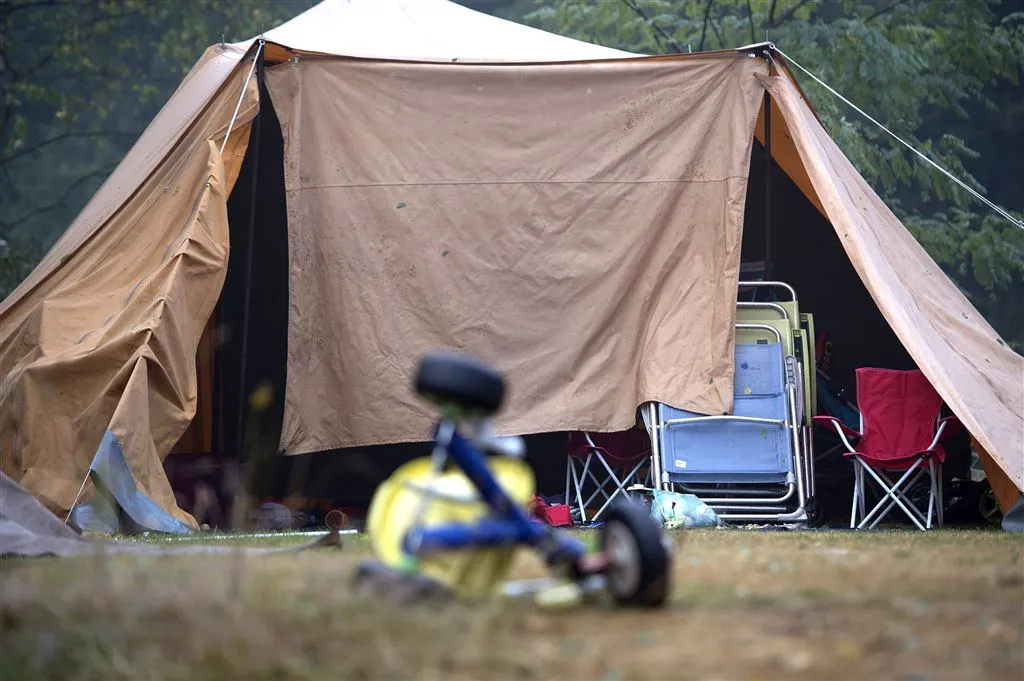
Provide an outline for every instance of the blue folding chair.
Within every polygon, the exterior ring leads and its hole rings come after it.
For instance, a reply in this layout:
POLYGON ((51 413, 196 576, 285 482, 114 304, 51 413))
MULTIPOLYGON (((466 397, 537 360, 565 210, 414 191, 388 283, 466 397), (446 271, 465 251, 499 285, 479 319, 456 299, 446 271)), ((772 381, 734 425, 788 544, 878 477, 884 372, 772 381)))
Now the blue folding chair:
POLYGON ((796 403, 798 398, 795 382, 788 374, 781 336, 776 343, 735 344, 734 410, 730 415, 702 415, 661 404, 657 405, 657 455, 661 464, 662 481, 700 497, 725 520, 800 521, 807 519, 805 490, 801 476, 801 435, 796 403))

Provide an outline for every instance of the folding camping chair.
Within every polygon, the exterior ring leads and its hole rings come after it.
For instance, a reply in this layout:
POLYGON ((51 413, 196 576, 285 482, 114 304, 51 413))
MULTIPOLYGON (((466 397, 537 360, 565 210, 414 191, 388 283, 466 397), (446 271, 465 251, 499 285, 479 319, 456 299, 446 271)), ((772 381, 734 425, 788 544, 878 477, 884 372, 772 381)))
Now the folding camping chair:
POLYGON ((942 465, 946 455, 940 442, 955 434, 961 425, 954 415, 941 419, 942 399, 920 370, 908 371, 860 367, 856 372, 857 403, 860 413, 860 431, 855 431, 833 416, 815 416, 814 424, 835 428, 854 465, 854 485, 850 528, 873 528, 897 505, 921 531, 932 528, 933 514, 939 527, 943 521, 942 465), (907 492, 926 472, 930 480, 927 515, 907 497, 907 492), (866 513, 866 471, 881 488, 884 495, 870 512, 866 513), (889 475, 901 473, 895 484, 889 475))
MULTIPOLYGON (((813 328, 813 319, 810 314, 798 312, 796 299, 784 303, 770 302, 737 302, 737 321, 771 325, 781 334, 788 370, 793 373, 801 399, 798 403, 798 420, 804 466, 802 473, 807 483, 807 494, 809 498, 814 496, 813 449, 813 439, 811 435, 812 416, 816 413, 816 389, 813 379, 816 365, 815 358, 810 352, 809 329, 813 328)), ((766 342, 764 334, 743 333, 742 327, 737 335, 737 342, 766 342)))
POLYGON ((651 442, 646 430, 634 429, 609 433, 572 432, 569 436, 565 495, 566 503, 570 505, 574 519, 583 524, 588 523, 587 512, 596 499, 602 504, 588 521, 596 521, 618 495, 625 494, 630 485, 640 482, 640 475, 645 463, 650 463, 651 442), (588 483, 593 483, 592 492, 588 483))
POLYGON ((738 330, 772 333, 775 343, 738 342, 735 347, 734 409, 731 415, 702 415, 661 404, 657 405, 655 424, 656 451, 663 480, 698 496, 726 520, 802 521, 807 519, 798 404, 802 404, 798 379, 788 368, 784 351, 784 334, 772 325, 738 324, 738 330))
POLYGON ((801 312, 795 288, 783 281, 740 280, 739 291, 745 291, 737 305, 737 320, 771 324, 783 332, 785 351, 788 360, 799 373, 797 382, 801 387, 800 430, 803 467, 802 474, 806 482, 808 500, 816 497, 814 467, 815 459, 812 432, 812 418, 817 412, 817 387, 815 379, 817 360, 813 345, 815 337, 813 314, 801 312))

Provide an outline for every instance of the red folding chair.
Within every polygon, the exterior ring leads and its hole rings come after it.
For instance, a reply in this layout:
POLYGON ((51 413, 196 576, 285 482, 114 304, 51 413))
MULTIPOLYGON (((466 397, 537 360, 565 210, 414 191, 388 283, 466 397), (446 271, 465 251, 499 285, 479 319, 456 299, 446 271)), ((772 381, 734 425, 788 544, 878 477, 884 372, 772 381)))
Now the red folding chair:
POLYGON ((573 515, 578 517, 580 524, 588 523, 587 510, 596 499, 603 499, 603 503, 589 521, 597 521, 616 496, 624 494, 630 485, 640 481, 639 474, 645 463, 650 461, 651 453, 650 437, 645 430, 634 428, 629 430, 610 433, 598 433, 574 432, 569 434, 565 496, 566 502, 571 506, 573 515), (590 488, 587 482, 593 482, 593 490, 584 501, 584 495, 590 488))
POLYGON ((854 465, 854 483, 851 528, 875 527, 896 505, 922 530, 931 529, 933 514, 938 525, 942 526, 942 465, 946 456, 941 443, 957 432, 961 425, 955 416, 940 418, 943 401, 920 370, 905 371, 873 368, 861 368, 856 371, 857 402, 860 413, 860 432, 854 431, 833 416, 816 416, 813 423, 835 428, 854 465), (907 497, 907 492, 926 472, 930 480, 927 515, 907 497), (866 498, 865 471, 882 487, 882 499, 869 513, 865 513, 866 498), (894 484, 889 475, 902 474, 894 484))

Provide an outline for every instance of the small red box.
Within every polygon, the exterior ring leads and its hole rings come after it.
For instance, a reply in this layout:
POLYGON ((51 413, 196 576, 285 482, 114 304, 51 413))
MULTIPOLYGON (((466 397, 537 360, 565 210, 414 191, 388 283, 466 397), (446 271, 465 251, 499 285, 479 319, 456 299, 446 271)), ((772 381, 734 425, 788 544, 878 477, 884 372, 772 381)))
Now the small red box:
POLYGON ((569 526, 573 525, 570 508, 569 506, 564 504, 550 505, 539 497, 535 497, 531 506, 533 514, 541 519, 547 524, 554 527, 569 526))

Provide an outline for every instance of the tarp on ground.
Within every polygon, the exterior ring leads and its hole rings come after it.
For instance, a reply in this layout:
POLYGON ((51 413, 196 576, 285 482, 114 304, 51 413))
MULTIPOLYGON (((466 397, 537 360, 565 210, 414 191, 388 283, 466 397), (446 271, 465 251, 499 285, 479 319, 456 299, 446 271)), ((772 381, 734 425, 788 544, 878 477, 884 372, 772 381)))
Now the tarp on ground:
POLYGON ((73 556, 154 555, 161 556, 207 554, 256 554, 289 553, 321 546, 337 546, 341 543, 336 533, 329 533, 317 539, 286 547, 250 547, 209 544, 181 544, 114 541, 94 536, 85 536, 63 522, 10 477, 0 471, 0 556, 22 556, 27 557, 48 556, 69 557, 73 556))

